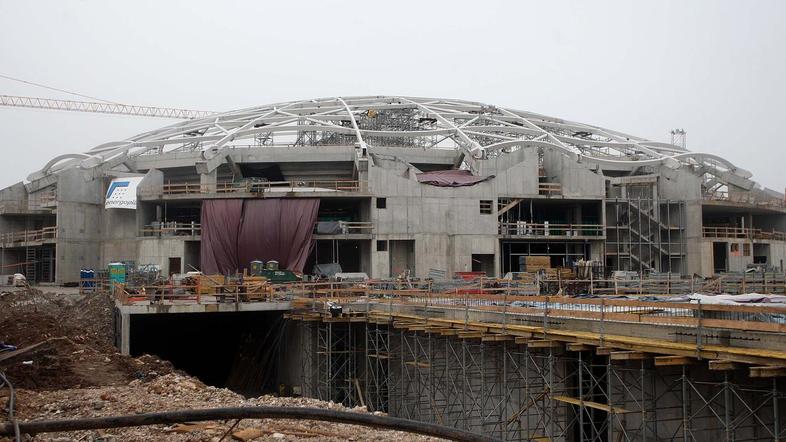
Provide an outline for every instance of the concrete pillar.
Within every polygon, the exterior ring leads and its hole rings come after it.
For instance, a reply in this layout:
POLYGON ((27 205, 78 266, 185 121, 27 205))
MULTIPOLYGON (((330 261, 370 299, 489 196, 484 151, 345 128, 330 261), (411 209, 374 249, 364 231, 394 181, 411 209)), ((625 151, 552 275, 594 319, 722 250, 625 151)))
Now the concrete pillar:
POLYGON ((217 169, 214 169, 213 171, 205 173, 200 173, 200 184, 209 188, 210 190, 215 191, 217 183, 217 169))
POLYGON ((118 328, 120 335, 120 353, 124 355, 130 355, 130 331, 131 315, 128 313, 124 313, 122 312, 118 315, 120 324, 118 328))

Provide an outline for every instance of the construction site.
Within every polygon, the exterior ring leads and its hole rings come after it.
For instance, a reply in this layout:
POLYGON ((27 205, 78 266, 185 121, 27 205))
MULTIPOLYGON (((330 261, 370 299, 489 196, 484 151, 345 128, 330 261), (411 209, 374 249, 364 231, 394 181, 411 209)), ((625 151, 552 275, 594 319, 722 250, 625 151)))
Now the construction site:
POLYGON ((0 390, 9 418, 0 422, 0 439, 71 440, 198 440, 313 439, 567 441, 753 441, 786 439, 786 195, 758 184, 750 172, 711 152, 688 151, 683 130, 672 130, 670 141, 658 142, 595 126, 482 103, 452 99, 392 96, 338 97, 286 102, 221 113, 2 96, 0 105, 183 119, 178 123, 79 153, 56 156, 21 181, 0 191, 0 281, 8 286, 0 297, 0 390), (270 410, 267 406, 324 411, 317 417, 270 410), (308 427, 298 419, 329 420, 308 427), (220 413, 200 409, 224 407, 220 413))

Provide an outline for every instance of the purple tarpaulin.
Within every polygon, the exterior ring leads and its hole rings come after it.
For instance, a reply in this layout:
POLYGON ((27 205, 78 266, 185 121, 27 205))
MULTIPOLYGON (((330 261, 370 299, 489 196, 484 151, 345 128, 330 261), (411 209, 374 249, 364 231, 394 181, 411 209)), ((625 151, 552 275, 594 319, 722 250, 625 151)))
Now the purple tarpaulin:
POLYGON ((203 202, 202 219, 201 264, 203 273, 233 273, 247 267, 252 260, 277 260, 282 268, 298 272, 302 271, 311 250, 314 224, 316 222, 319 205, 319 199, 297 199, 231 200, 209 200, 203 202))
POLYGON ((201 229, 200 266, 203 274, 218 274, 233 273, 238 267, 237 241, 241 226, 243 207, 243 199, 231 199, 229 200, 203 200, 201 214, 201 229))
POLYGON ((416 178, 421 183, 442 187, 452 187, 471 186, 492 178, 495 176, 482 177, 474 176, 469 170, 441 170, 439 171, 426 172, 416 174, 416 178))

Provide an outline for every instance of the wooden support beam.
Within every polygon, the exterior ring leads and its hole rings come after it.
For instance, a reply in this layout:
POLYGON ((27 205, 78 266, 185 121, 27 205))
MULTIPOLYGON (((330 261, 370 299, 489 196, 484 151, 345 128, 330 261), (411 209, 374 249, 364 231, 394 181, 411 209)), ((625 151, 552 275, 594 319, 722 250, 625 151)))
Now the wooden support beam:
POLYGON ((481 338, 482 342, 496 342, 509 341, 514 339, 514 337, 509 335, 505 335, 495 334, 497 335, 493 335, 485 336, 481 338))
POLYGON ((428 333, 441 333, 446 330, 451 330, 448 328, 443 327, 427 326, 424 331, 428 333))
POLYGON ((750 367, 750 378, 766 378, 781 377, 786 376, 786 367, 780 366, 762 366, 758 367, 750 367))
POLYGON ((629 410, 624 409, 619 407, 613 407, 606 404, 598 403, 599 402, 586 401, 576 398, 569 397, 565 396, 553 396, 552 398, 557 401, 571 404, 579 406, 584 407, 592 408, 616 414, 620 414, 629 413, 629 410))
POLYGON ((481 338, 487 334, 483 332, 471 331, 463 331, 458 333, 458 337, 461 339, 472 339, 481 338))
POLYGON ((641 360, 649 358, 651 355, 647 353, 635 351, 614 351, 609 354, 610 359, 613 361, 641 360))
POLYGON ((736 362, 727 360, 710 360, 708 364, 709 370, 718 371, 727 371, 734 370, 738 369, 742 367, 742 365, 736 362))
POLYGON ((531 341, 531 339, 527 337, 516 336, 514 342, 517 344, 526 344, 531 341))
POLYGON ((499 210, 497 214, 500 216, 502 215, 519 204, 522 200, 517 198, 515 199, 514 199, 499 210))
POLYGON ((558 348, 562 346, 562 343, 558 341, 548 340, 531 340, 526 343, 529 348, 558 348))
POLYGON ((430 364, 426 362, 414 361, 406 361, 405 363, 406 365, 415 367, 420 368, 429 368, 430 364))
POLYGON ((695 358, 691 357, 681 356, 658 356, 654 358, 655 366, 677 366, 694 364, 698 362, 695 358))
POLYGON ((574 352, 591 351, 595 349, 595 347, 587 344, 577 343, 570 343, 566 344, 566 350, 570 352, 574 352))
POLYGON ((610 347, 596 347, 596 353, 597 355, 606 356, 610 355, 613 350, 614 352, 614 348, 610 347))

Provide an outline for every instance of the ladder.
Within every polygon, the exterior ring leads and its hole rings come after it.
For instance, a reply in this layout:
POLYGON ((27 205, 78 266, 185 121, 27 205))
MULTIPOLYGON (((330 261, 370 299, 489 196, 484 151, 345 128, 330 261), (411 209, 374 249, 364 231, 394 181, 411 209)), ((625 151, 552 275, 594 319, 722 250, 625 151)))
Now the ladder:
POLYGON ((25 258, 24 275, 28 282, 32 282, 37 281, 36 267, 37 261, 37 257, 36 248, 32 247, 25 247, 25 258))

